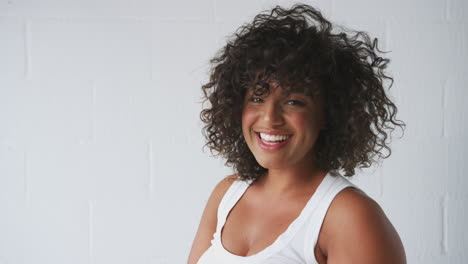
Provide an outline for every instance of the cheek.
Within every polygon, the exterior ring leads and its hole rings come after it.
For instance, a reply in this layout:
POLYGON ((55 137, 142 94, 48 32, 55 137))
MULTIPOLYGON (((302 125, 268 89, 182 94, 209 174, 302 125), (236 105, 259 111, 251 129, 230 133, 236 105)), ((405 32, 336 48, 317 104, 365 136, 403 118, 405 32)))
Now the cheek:
POLYGON ((311 129, 309 128, 313 127, 313 123, 314 119, 312 118, 310 113, 302 113, 298 114, 290 115, 289 119, 288 119, 290 123, 295 125, 297 127, 303 129, 311 129))
POLYGON ((249 129, 250 126, 255 119, 256 115, 255 111, 251 110, 253 109, 245 108, 242 113, 242 123, 243 129, 249 129))
POLYGON ((321 119, 317 116, 309 112, 305 113, 303 113, 296 115, 290 116, 289 121, 292 124, 300 131, 307 131, 306 135, 311 136, 315 138, 316 134, 318 134, 321 128, 321 119))

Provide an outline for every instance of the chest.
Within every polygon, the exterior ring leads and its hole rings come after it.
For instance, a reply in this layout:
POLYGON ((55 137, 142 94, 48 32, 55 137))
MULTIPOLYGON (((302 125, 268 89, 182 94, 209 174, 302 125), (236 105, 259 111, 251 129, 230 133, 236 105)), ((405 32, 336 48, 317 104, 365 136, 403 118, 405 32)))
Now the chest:
POLYGON ((221 233, 221 238, 224 248, 233 254, 240 256, 249 256, 257 253, 263 250, 272 244, 283 233, 287 230, 290 225, 301 213, 308 200, 309 197, 305 196, 294 199, 279 201, 268 201, 264 199, 241 199, 232 209, 228 215, 221 233))

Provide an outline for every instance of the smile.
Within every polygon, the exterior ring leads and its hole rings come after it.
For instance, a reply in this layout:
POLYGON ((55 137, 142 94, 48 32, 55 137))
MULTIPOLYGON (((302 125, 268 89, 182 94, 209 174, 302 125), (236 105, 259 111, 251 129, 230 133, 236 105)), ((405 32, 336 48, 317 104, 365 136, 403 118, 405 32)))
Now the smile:
POLYGON ((263 142, 273 143, 277 143, 288 139, 291 135, 272 135, 260 132, 259 134, 261 139, 265 141, 263 142))
POLYGON ((262 133, 255 133, 257 134, 257 138, 259 145, 263 150, 270 151, 274 151, 279 149, 283 147, 287 144, 288 144, 292 135, 269 135, 262 133))

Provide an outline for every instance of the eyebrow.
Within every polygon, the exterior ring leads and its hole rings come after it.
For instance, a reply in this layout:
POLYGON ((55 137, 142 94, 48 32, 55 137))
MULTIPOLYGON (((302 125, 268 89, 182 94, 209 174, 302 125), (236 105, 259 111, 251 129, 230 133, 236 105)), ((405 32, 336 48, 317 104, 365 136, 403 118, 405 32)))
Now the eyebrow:
MULTIPOLYGON (((299 96, 303 96, 309 98, 315 98, 314 93, 315 89, 311 87, 307 89, 307 87, 299 86, 288 87, 287 89, 284 89, 281 86, 277 88, 283 89, 282 93, 283 96, 295 95, 299 96)), ((254 91, 257 90, 256 86, 250 86, 246 91, 246 95, 250 95, 254 94, 254 91)), ((271 88, 270 86, 269 92, 271 93, 271 88)))

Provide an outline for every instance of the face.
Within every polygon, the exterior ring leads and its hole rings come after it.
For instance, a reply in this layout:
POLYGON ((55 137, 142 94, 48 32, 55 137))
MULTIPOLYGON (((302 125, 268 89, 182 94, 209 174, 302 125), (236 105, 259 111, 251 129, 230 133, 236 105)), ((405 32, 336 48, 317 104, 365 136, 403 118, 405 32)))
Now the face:
POLYGON ((309 161, 312 157, 314 145, 321 129, 325 127, 325 119, 321 100, 318 96, 313 99, 305 95, 298 93, 292 93, 286 96, 282 94, 282 88, 277 85, 273 82, 270 82, 270 93, 267 95, 255 96, 252 91, 248 91, 244 99, 244 105, 242 115, 242 128, 244 137, 248 146, 259 164, 263 167, 269 169, 287 168, 296 164, 309 161), (282 140, 286 140, 280 143, 276 143, 282 140))

